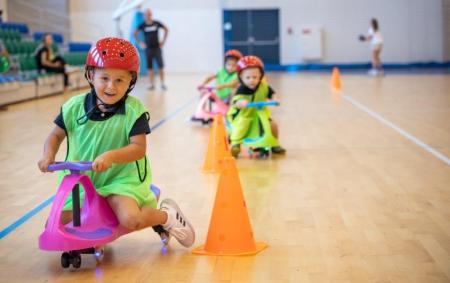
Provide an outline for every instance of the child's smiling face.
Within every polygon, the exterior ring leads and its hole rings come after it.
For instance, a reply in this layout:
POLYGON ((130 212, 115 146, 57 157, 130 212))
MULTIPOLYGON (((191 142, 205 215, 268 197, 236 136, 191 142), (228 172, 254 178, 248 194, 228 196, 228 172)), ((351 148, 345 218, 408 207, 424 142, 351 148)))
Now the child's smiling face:
POLYGON ((96 68, 93 72, 91 80, 97 95, 103 103, 108 104, 114 104, 121 100, 125 95, 130 85, 132 78, 131 73, 126 70, 107 68, 104 69, 100 68, 96 68))
POLYGON ((253 67, 255 68, 249 68, 242 70, 239 76, 244 85, 253 90, 255 89, 261 80, 262 75, 261 70, 257 67, 253 67))

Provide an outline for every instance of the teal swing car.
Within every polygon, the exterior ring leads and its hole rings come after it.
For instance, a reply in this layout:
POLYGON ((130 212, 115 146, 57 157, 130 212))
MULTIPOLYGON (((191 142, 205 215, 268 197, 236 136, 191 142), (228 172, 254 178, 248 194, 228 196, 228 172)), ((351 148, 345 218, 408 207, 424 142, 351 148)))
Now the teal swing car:
MULTIPOLYGON (((278 106, 280 102, 272 101, 267 101, 263 102, 252 102, 247 104, 246 108, 255 108, 257 114, 251 123, 248 131, 243 141, 243 145, 248 148, 249 155, 250 157, 263 158, 270 157, 271 149, 279 146, 279 142, 273 135, 271 128, 270 115, 266 108, 272 106, 278 106)), ((227 123, 227 129, 230 134, 233 130, 231 124, 227 123)))

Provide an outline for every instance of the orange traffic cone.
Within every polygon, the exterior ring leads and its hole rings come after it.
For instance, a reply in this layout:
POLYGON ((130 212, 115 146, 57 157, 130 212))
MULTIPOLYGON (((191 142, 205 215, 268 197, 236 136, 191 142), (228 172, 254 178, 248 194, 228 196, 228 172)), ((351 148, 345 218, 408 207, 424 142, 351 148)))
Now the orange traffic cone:
POLYGON ((234 157, 225 157, 223 161, 224 167, 219 179, 219 182, 207 237, 206 244, 193 250, 193 254, 210 255, 227 255, 231 256, 242 255, 253 255, 261 251, 268 246, 264 243, 256 243, 254 239, 251 225, 249 219, 237 169, 234 157))
POLYGON ((204 172, 216 173, 222 171, 222 159, 226 156, 231 156, 228 146, 226 131, 224 121, 222 115, 215 115, 212 127, 210 134, 207 152, 203 167, 204 172))
POLYGON ((334 67, 332 73, 332 81, 331 79, 332 88, 333 92, 340 92, 341 90, 341 86, 340 73, 338 68, 336 67, 334 67))

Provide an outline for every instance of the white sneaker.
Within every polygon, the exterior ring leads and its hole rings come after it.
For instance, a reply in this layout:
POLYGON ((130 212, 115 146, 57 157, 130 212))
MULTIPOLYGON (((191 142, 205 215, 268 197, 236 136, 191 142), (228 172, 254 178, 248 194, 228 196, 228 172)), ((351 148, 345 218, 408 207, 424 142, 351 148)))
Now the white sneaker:
POLYGON ((371 69, 368 71, 368 75, 371 76, 377 76, 378 74, 378 73, 377 69, 371 69))
POLYGON ((195 232, 193 227, 190 223, 185 217, 178 206, 173 200, 169 199, 164 199, 161 203, 160 210, 164 211, 168 214, 168 219, 166 223, 162 225, 164 229, 171 235, 177 239, 179 243, 186 247, 190 247, 194 243, 195 239, 195 232))

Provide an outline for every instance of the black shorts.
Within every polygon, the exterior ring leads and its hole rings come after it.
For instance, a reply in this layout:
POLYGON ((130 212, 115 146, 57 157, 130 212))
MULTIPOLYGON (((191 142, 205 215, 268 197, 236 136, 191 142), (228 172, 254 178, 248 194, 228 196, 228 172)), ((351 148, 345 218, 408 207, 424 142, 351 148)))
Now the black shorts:
POLYGON ((153 61, 155 58, 158 66, 158 69, 163 69, 164 67, 162 56, 162 52, 161 48, 147 48, 146 50, 147 64, 147 68, 149 69, 153 69, 153 61))

